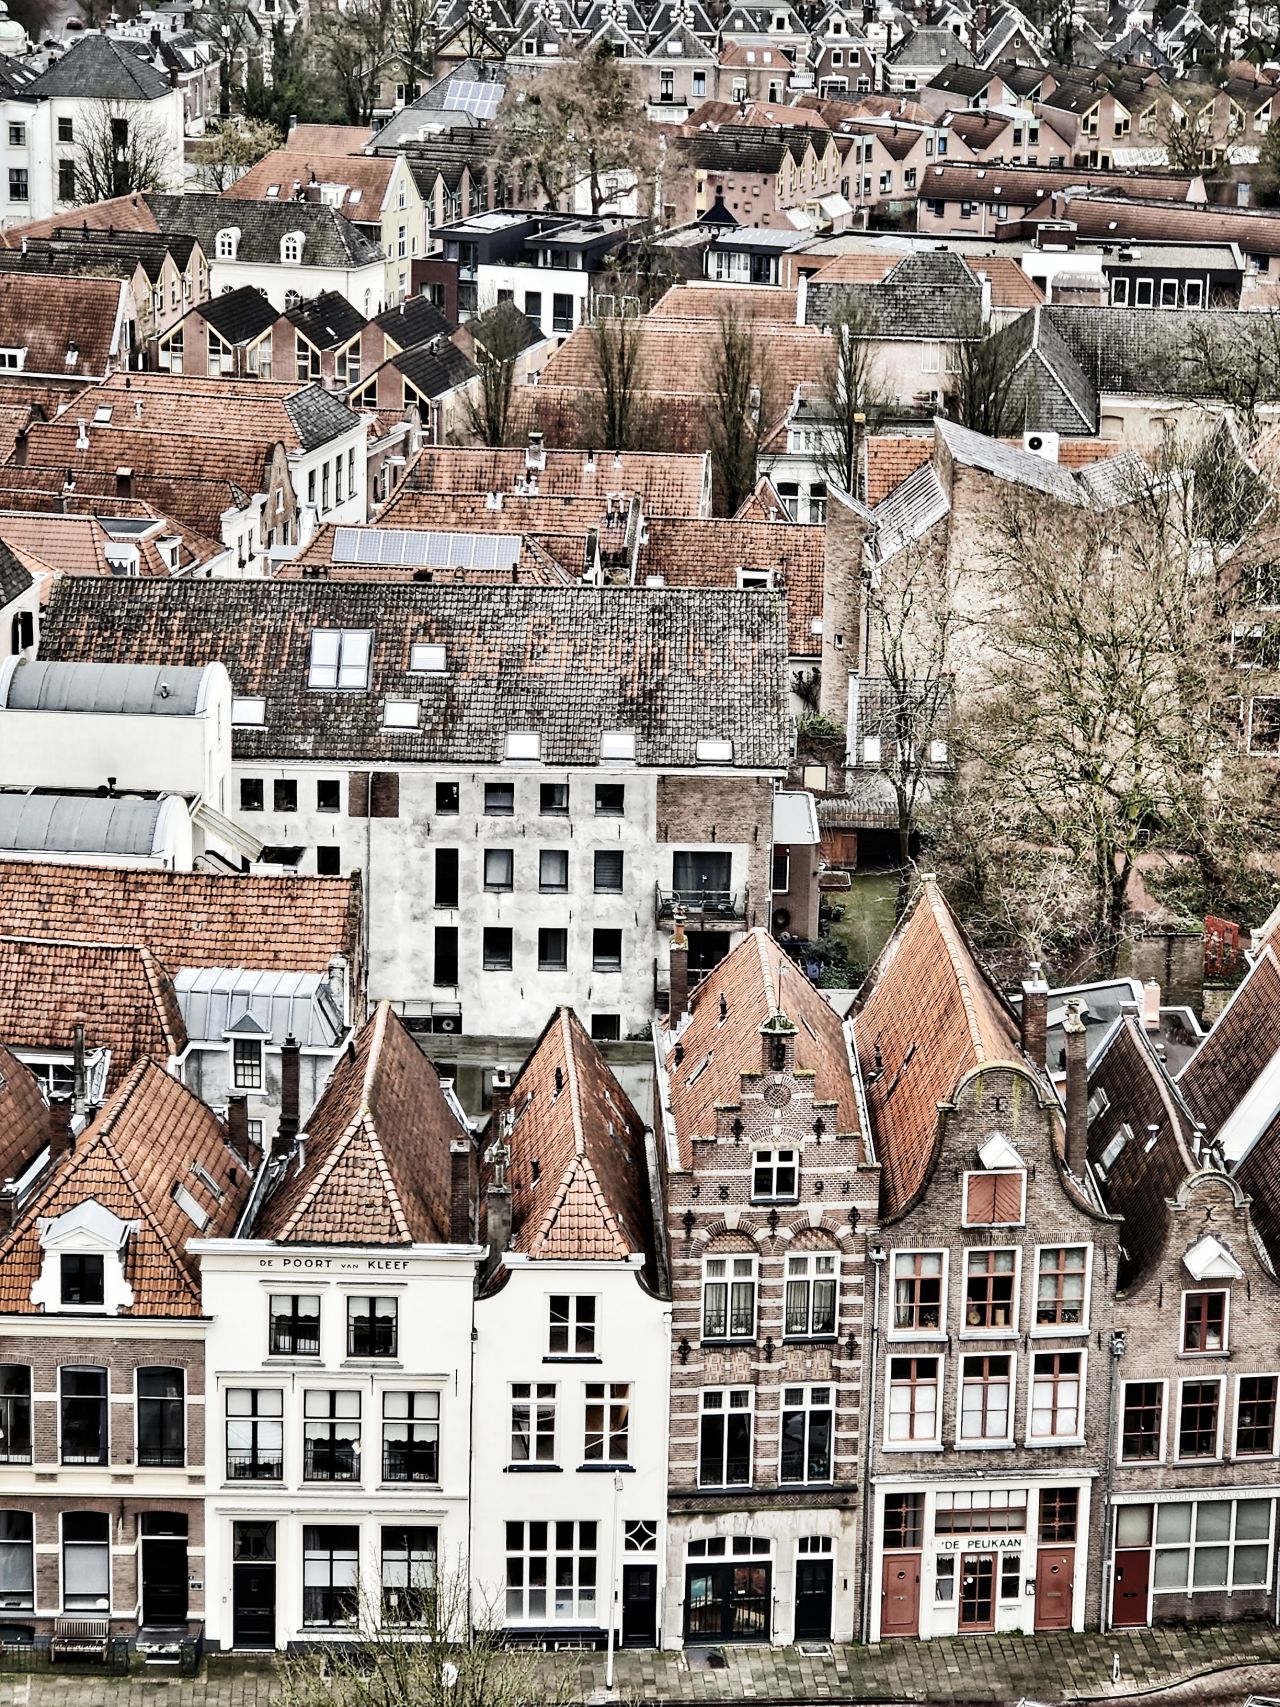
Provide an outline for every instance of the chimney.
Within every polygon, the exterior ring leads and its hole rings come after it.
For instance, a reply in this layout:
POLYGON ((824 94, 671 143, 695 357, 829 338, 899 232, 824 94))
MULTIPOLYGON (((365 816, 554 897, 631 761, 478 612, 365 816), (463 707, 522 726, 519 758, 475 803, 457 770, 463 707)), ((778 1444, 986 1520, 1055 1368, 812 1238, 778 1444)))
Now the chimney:
POLYGON ((49 1162, 51 1166, 74 1149, 72 1126, 72 1099, 64 1097, 50 1099, 47 1122, 49 1162))
POLYGON ((1045 1070, 1047 1057, 1046 1041, 1048 996, 1048 987, 1039 964, 1034 962, 1022 987, 1021 1032, 1021 1047, 1025 1056, 1040 1070, 1045 1070))
POLYGON ((1141 1021, 1143 1030, 1148 1033, 1156 1033, 1160 1030, 1161 988, 1159 982, 1152 979, 1144 983, 1142 993, 1141 1021))
POLYGON ((472 1205, 474 1186, 473 1168, 474 1150, 470 1138, 462 1137, 453 1140, 450 1145, 450 1220, 449 1233, 450 1241, 456 1245, 470 1244, 474 1236, 472 1205))
POLYGON ((512 1085, 510 1076, 505 1070, 497 1069, 492 1074, 490 1104, 491 1109, 489 1130, 495 1140, 502 1141, 504 1137, 504 1119, 510 1100, 512 1085))
POLYGON ((525 455, 525 466, 528 471, 544 470, 546 466, 546 455, 543 431, 531 430, 528 434, 528 439, 525 455))
POLYGON ((670 1025, 674 1026, 687 1011, 689 990, 688 961, 688 944, 685 932, 685 914, 682 908, 677 907, 674 912, 675 924, 674 933, 670 948, 669 999, 668 1016, 670 1025))
POLYGON ((133 471, 131 467, 120 466, 115 470, 115 494, 117 498, 128 500, 133 498, 133 471))
POLYGON ((336 1009, 345 1024, 348 1020, 347 1003, 347 962, 344 956, 336 955, 329 960, 327 968, 327 980, 329 993, 336 1009))
POLYGON ((232 1148, 241 1156, 248 1159, 250 1154, 250 1145, 248 1125, 248 1099, 246 1095, 231 1095, 228 1100, 227 1115, 228 1140, 232 1148))
POLYGON ((12 1231, 17 1215, 18 1202, 16 1185, 10 1183, 0 1190, 0 1241, 12 1231))
POLYGON ((75 1115, 83 1119, 87 1116, 87 1081, 85 1031, 85 1017, 77 1014, 73 1021, 73 1099, 75 1115))
POLYGON ((1085 1026, 1081 1017, 1081 1003, 1077 998, 1067 1002, 1067 1014, 1064 1025, 1066 1064, 1066 1163, 1077 1177, 1083 1179, 1086 1171, 1088 1114, 1087 1053, 1085 1026))
POLYGON ((300 1046, 291 1033, 284 1042, 281 1053, 281 1072, 280 1087, 281 1105, 278 1126, 278 1137, 281 1144, 291 1144, 298 1134, 299 1127, 300 1077, 300 1046))
POLYGON ((486 1271, 490 1273, 497 1267, 510 1241, 512 1225, 511 1193, 507 1171, 510 1153, 500 1140, 489 1149, 488 1157, 493 1170, 486 1196, 486 1240, 488 1248, 486 1271))

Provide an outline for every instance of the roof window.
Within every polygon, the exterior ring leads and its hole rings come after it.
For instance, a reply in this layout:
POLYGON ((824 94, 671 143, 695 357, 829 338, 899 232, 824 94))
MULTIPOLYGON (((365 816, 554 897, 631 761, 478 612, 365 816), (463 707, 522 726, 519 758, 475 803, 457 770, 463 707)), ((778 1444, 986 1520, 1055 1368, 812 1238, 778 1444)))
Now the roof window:
POLYGON ((265 722, 265 698, 236 698, 232 697, 231 720, 233 726, 262 726, 265 722))
POLYGON ((418 700, 403 698, 389 698, 384 701, 383 714, 383 726, 389 728, 414 729, 419 728, 419 715, 420 709, 418 700))
POLYGON ((733 759, 733 742, 729 740, 705 738, 698 741, 696 745, 696 758, 699 763, 717 763, 722 762, 731 763, 733 759))
POLYGON ((505 757, 509 760, 535 760, 540 758, 540 736, 537 732, 527 731, 511 731, 506 734, 505 749, 505 757))
POLYGON ((600 742, 600 759, 623 760, 635 760, 635 731, 627 729, 602 730, 600 742))
POLYGON ((322 629, 312 632, 308 685, 312 689, 363 691, 368 689, 372 631, 322 629))
POLYGON ((415 643, 410 646, 410 672, 433 673, 444 673, 447 669, 446 648, 443 644, 425 643, 415 643))

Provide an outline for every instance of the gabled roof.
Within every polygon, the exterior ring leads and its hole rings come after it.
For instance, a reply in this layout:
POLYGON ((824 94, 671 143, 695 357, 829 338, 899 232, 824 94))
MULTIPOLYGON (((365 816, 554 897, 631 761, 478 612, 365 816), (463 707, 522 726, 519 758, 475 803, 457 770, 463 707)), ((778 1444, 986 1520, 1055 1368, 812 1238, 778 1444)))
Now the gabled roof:
POLYGON ((33 583, 33 576, 7 543, 0 539, 0 610, 29 590, 33 583))
POLYGON ((204 320, 227 341, 233 345, 245 343, 259 336, 275 323, 280 314, 258 288, 246 285, 210 298, 191 311, 204 320))
POLYGON ((288 310, 284 318, 316 348, 321 350, 341 348, 360 333, 368 323, 365 318, 344 295, 335 291, 326 291, 288 310))
POLYGON ((126 1246, 124 1274, 135 1295, 124 1316, 195 1317, 202 1313, 198 1261, 185 1247, 190 1238, 224 1236, 233 1230, 250 1182, 245 1161, 228 1148, 223 1126, 203 1103, 153 1061, 139 1060, 71 1152, 55 1165, 40 1189, 27 1200, 10 1236, 0 1243, 0 1313, 30 1313, 31 1290, 43 1266, 38 1221, 67 1213, 78 1205, 96 1202, 121 1219, 138 1223, 126 1246), (179 1184, 207 1219, 202 1226, 192 1219, 174 1194, 179 1184), (200 1173, 212 1178, 218 1191, 211 1190, 200 1173))
POLYGON ((474 363, 446 337, 396 353, 390 359, 390 363, 421 396, 428 399, 436 399, 466 384, 478 371, 474 363))
POLYGON ((1025 430, 1093 433, 1098 422, 1098 394, 1052 319, 1037 306, 997 335, 1007 352, 1008 387, 1014 400, 1014 417, 1025 430))
POLYGON ((241 233, 236 258, 239 263, 280 264, 281 239, 294 230, 303 233, 302 266, 344 268, 383 263, 381 247, 336 210, 314 202, 230 200, 201 194, 179 195, 148 193, 144 198, 157 228, 164 233, 183 232, 193 235, 213 263, 218 231, 235 226, 241 233))
POLYGON ((23 273, 0 273, 0 346, 25 351, 21 373, 50 376, 71 383, 86 383, 105 374, 118 354, 117 335, 124 285, 117 279, 23 273))
POLYGON ((527 449, 425 446, 407 479, 404 491, 458 494, 514 493, 532 471, 541 496, 601 500, 613 492, 639 495, 647 517, 699 517, 708 480, 707 455, 544 449, 535 469, 529 470, 527 449))
POLYGON ((429 298, 421 296, 406 300, 396 307, 386 310, 376 317, 376 325, 401 349, 407 349, 439 337, 447 337, 455 328, 429 298))
POLYGON ((668 1029, 666 1040, 671 1105, 682 1168, 691 1166, 693 1138, 716 1136, 716 1104, 739 1102, 742 1074, 759 1071, 762 1045, 759 1027, 782 1013, 797 1027, 794 1057, 797 1071, 814 1073, 814 1100, 835 1105, 827 1127, 831 1136, 858 1136, 861 1131, 852 1075, 841 1022, 829 1003, 765 930, 756 927, 702 981, 691 996, 689 1020, 678 1035, 684 1058, 677 1064, 673 1052, 676 1036, 668 1029))
MULTIPOLYGON (((1210 1032, 1178 1074, 1178 1089, 1210 1138, 1217 1138, 1276 1059, 1280 1046, 1280 955, 1274 938, 1267 942, 1210 1032)), ((1251 1135, 1242 1132, 1238 1141, 1243 1145, 1251 1135)))
POLYGON ((287 1163, 284 1176, 266 1199, 252 1236, 284 1243, 360 1245, 450 1244, 450 1143, 469 1136, 456 1104, 443 1090, 434 1067, 386 1003, 382 1001, 343 1055, 307 1122, 305 1149, 287 1163))
POLYGON ((396 167, 396 158, 371 155, 362 152, 327 155, 296 146, 291 135, 288 145, 265 156, 221 193, 223 201, 272 201, 293 206, 306 198, 310 186, 333 185, 342 192, 337 210, 350 220, 364 224, 380 222, 382 205, 396 167))
POLYGON ((790 524, 782 520, 707 520, 650 518, 637 561, 635 581, 642 586, 648 576, 660 576, 667 586, 738 586, 738 570, 772 572, 774 588, 784 592, 787 600, 789 647, 793 657, 821 652, 821 635, 814 632, 814 624, 822 615, 825 528, 790 524))
POLYGON ((512 1199, 512 1248, 532 1258, 620 1261, 637 1255, 653 1261, 653 1231, 643 1122, 572 1010, 562 1007, 552 1016, 512 1086, 508 1137, 512 1199))
POLYGON ((24 97, 40 100, 55 98, 107 101, 152 101, 167 95, 170 89, 169 78, 124 44, 97 30, 79 36, 72 46, 26 87, 24 97))
POLYGON ((914 249, 899 260, 879 282, 867 284, 829 284, 820 278, 807 287, 804 316, 807 326, 828 326, 847 304, 866 318, 866 336, 888 339, 925 339, 954 338, 967 321, 978 327, 982 301, 982 287, 974 272, 961 256, 947 249, 914 249))
POLYGON ((45 1146, 48 1138, 48 1111, 39 1086, 34 1077, 9 1050, 0 1045, 0 1185, 17 1176, 45 1146))
POLYGON ((978 963, 960 925, 934 882, 926 882, 917 892, 860 991, 854 1009, 854 1038, 876 1153, 883 1170, 885 1210, 892 1215, 905 1208, 924 1183, 939 1135, 938 1104, 949 1100, 963 1075, 975 1067, 1020 1059, 1019 1027, 1012 1012, 978 963))

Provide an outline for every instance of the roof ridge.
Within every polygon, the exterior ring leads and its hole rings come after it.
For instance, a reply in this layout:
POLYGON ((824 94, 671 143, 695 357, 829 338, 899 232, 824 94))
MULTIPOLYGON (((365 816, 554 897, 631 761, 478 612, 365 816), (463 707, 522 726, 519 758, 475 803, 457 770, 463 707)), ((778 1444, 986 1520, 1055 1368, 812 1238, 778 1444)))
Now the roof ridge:
POLYGON ((766 934, 762 927, 755 927, 753 933, 756 943, 761 973, 762 985, 769 1012, 767 1017, 772 1017, 782 1011, 780 1004, 775 997, 766 944, 766 934))
POLYGON ((574 1142, 575 1156, 585 1157, 586 1151, 582 1114, 580 1091, 577 1069, 575 1040, 569 1017, 569 1010, 562 1005, 559 1015, 562 1040, 564 1047, 574 1142))
POLYGON ((936 885, 928 884, 925 892, 953 969, 975 1055, 980 1060, 987 1060, 985 1044, 978 1018, 976 1002, 971 984, 970 969, 974 962, 962 952, 962 943, 954 928, 949 909, 936 885))
POLYGON ((148 945, 143 944, 138 948, 145 976, 155 1004, 163 1035, 173 1054, 179 1054, 183 1043, 170 1028, 170 1017, 166 1011, 168 1005, 167 997, 172 997, 176 1007, 176 992, 172 977, 148 945), (166 993, 161 979, 167 979, 169 987, 166 993))

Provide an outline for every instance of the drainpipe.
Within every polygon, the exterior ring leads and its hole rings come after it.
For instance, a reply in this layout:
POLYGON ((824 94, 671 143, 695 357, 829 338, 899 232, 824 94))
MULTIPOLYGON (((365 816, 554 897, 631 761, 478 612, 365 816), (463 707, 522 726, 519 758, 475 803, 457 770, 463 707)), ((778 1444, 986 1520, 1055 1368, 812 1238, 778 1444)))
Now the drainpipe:
POLYGON ((862 1532, 862 1584, 861 1639, 864 1646, 870 1642, 872 1538, 874 1519, 874 1508, 870 1488, 870 1464, 877 1389, 881 1280, 886 1254, 883 1246, 875 1245, 870 1252, 874 1266, 873 1311, 869 1345, 870 1369, 867 1406, 864 1414, 862 1532))
POLYGON ((1101 1578, 1102 1590, 1099 1620, 1100 1633, 1106 1634, 1109 1628, 1111 1599, 1114 1590, 1112 1548, 1114 1528, 1113 1484, 1117 1445, 1117 1425, 1120 1363, 1127 1348, 1127 1336, 1125 1330, 1116 1330, 1110 1336, 1109 1408, 1104 1496, 1103 1549, 1101 1578))

